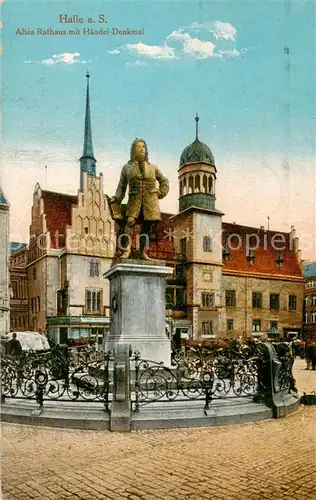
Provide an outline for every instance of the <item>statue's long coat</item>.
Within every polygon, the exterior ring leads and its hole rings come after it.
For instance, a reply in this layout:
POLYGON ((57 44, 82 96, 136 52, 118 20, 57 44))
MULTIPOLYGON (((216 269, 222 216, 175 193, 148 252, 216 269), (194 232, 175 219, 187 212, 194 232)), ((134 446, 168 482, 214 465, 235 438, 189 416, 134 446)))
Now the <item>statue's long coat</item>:
POLYGON ((146 162, 144 166, 144 173, 137 162, 130 161, 123 166, 119 183, 115 195, 115 197, 120 204, 124 198, 126 190, 129 185, 129 195, 125 215, 137 219, 142 207, 144 220, 154 221, 161 220, 158 200, 164 198, 167 194, 169 190, 169 185, 168 181, 159 170, 157 166, 146 162), (157 180, 159 184, 157 188, 157 180))

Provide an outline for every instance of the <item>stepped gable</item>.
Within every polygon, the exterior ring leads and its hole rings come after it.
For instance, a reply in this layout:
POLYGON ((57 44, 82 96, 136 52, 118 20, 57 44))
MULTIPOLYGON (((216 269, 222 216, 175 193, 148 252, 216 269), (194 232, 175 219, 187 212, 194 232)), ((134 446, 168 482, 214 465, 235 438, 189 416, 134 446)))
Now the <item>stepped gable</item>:
POLYGON ((51 248, 60 248, 64 246, 67 227, 72 224, 71 215, 72 217, 72 206, 78 204, 78 197, 76 196, 43 190, 42 191, 42 198, 44 202, 44 211, 46 218, 47 229, 50 233, 51 241, 51 248))
POLYGON ((294 241, 290 233, 286 233, 279 231, 273 231, 227 223, 223 223, 222 244, 224 249, 228 239, 231 241, 228 260, 223 260, 223 274, 233 274, 237 273, 253 275, 273 275, 273 276, 302 278, 302 272, 297 254, 295 250, 294 241), (252 265, 247 258, 247 251, 246 244, 248 236, 251 245, 255 243, 257 238, 253 235, 257 235, 259 239, 259 247, 253 250, 254 260, 252 265), (277 264, 278 259, 282 259, 282 265, 277 264), (284 238, 284 243, 279 241, 284 238), (276 235, 282 235, 278 239, 276 235))

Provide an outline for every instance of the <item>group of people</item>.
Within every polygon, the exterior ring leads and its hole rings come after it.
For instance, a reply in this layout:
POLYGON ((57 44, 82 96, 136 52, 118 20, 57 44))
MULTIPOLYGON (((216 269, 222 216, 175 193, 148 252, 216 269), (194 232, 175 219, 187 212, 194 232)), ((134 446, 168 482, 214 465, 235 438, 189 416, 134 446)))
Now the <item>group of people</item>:
POLYGON ((313 369, 311 370, 316 370, 316 338, 312 338, 312 339, 303 340, 301 343, 301 351, 303 352, 305 360, 306 360, 306 370, 313 369))

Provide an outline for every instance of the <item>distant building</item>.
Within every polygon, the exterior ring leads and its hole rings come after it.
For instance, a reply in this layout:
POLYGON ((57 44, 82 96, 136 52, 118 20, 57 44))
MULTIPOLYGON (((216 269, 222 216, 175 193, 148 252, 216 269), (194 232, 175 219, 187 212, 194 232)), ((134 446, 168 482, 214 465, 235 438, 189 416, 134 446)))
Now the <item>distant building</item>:
POLYGON ((10 206, 1 187, 0 188, 0 335, 10 332, 10 299, 9 276, 9 223, 10 211, 9 213, 10 206))
POLYGON ((304 265, 305 291, 304 300, 303 323, 303 333, 305 337, 309 337, 316 336, 316 262, 311 262, 304 265))
MULTIPOLYGON (((217 171, 213 154, 209 147, 200 141, 198 134, 198 117, 196 117, 196 139, 181 153, 179 171, 179 210, 177 214, 162 214, 162 220, 153 227, 149 253, 150 257, 164 260, 175 271, 166 284, 166 321, 169 331, 179 337, 206 338, 219 337, 252 337, 267 333, 273 338, 285 338, 289 332, 301 334, 304 291, 304 280, 301 268, 299 245, 293 228, 286 233, 222 222, 223 213, 216 207, 216 187, 217 171)), ((29 328, 35 330, 46 329, 56 341, 62 343, 82 337, 103 338, 109 329, 109 283, 101 277, 110 268, 115 250, 116 227, 112 218, 104 191, 102 174, 96 176, 96 160, 93 153, 90 111, 89 78, 87 86, 83 154, 80 160, 80 186, 77 195, 72 196, 44 190, 37 183, 34 193, 27 266, 29 328)))
POLYGON ((28 249, 26 243, 11 242, 10 245, 10 251, 11 249, 9 266, 11 290, 10 305, 10 326, 11 331, 25 331, 29 330, 29 318, 28 295, 27 265, 28 249))

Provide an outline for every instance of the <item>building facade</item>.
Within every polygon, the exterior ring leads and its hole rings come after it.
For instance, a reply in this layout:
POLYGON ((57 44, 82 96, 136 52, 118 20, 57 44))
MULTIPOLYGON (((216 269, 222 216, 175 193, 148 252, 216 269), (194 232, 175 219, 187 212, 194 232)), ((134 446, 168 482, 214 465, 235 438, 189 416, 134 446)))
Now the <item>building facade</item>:
MULTIPOLYGON (((216 193, 217 170, 213 153, 199 138, 199 118, 196 117, 196 138, 182 153, 178 169, 179 189, 179 209, 177 214, 163 213, 160 222, 152 225, 149 252, 151 258, 164 260, 174 271, 166 286, 166 320, 169 332, 183 338, 242 337, 257 336, 267 333, 274 338, 285 338, 289 332, 301 333, 303 308, 304 285, 297 239, 293 228, 287 233, 273 231, 223 222, 223 214, 217 206, 216 193)), ((82 337, 104 338, 109 327, 109 284, 102 277, 111 265, 115 252, 116 227, 111 215, 108 198, 104 192, 103 175, 96 175, 96 159, 93 152, 90 111, 89 78, 87 82, 83 153, 80 159, 80 186, 77 194, 73 196, 43 190, 37 183, 34 193, 26 270, 28 287, 28 301, 29 327, 34 330, 47 329, 56 342, 62 343, 82 337)), ((133 240, 135 245, 139 228, 136 227, 133 240)))
POLYGON ((316 338, 316 262, 305 263, 304 269, 305 287, 304 301, 303 322, 303 333, 305 338, 316 338))
POLYGON ((10 207, 3 191, 0 186, 0 335, 10 332, 10 298, 9 275, 9 221, 10 213, 9 211, 10 207))
POLYGON ((10 323, 11 331, 25 331, 29 330, 29 311, 28 290, 27 267, 28 249, 26 243, 20 243, 14 242, 10 244, 10 262, 9 266, 11 290, 10 307, 10 323))

